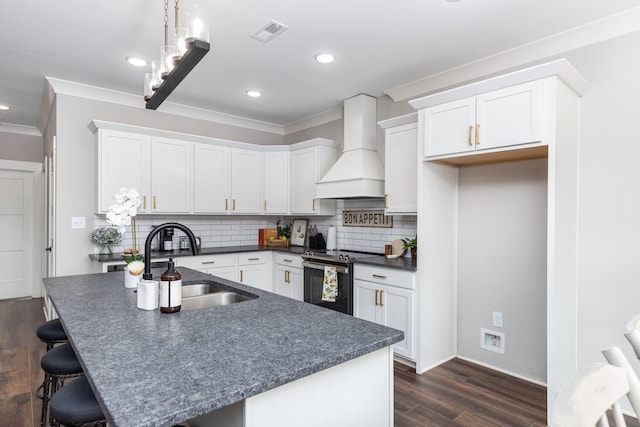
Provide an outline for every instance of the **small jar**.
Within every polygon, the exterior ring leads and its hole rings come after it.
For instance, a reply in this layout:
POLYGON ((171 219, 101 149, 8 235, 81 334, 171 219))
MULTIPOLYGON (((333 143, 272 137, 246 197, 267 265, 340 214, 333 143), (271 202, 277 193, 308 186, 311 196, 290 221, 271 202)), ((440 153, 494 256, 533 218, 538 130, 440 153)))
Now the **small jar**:
POLYGON ((189 243, 187 237, 183 236, 180 239, 180 249, 189 249, 189 243))

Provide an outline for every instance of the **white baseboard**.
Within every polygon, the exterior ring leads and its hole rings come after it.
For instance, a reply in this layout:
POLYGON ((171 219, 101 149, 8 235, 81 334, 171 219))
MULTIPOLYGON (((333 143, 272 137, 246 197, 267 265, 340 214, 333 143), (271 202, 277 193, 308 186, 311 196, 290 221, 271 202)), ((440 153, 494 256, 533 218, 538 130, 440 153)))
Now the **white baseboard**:
POLYGON ((469 358, 463 357, 458 355, 457 358, 491 369, 511 376, 540 386, 547 387, 546 383, 516 373, 503 369, 469 358))

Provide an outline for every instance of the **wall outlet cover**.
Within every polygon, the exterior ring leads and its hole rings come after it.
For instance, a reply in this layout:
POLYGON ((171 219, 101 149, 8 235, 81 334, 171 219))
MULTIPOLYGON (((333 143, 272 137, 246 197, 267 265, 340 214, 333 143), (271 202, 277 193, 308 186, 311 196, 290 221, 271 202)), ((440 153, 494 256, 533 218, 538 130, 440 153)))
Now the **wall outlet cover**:
POLYGON ((496 311, 492 312, 492 326, 501 328, 504 326, 503 321, 503 314, 504 313, 496 311))
POLYGON ((84 217, 72 217, 71 220, 71 228, 74 229, 85 229, 86 227, 86 218, 84 217))
POLYGON ((483 328, 481 328, 480 340, 480 344, 481 348, 490 351, 501 354, 504 354, 505 348, 505 334, 501 332, 491 330, 483 328))

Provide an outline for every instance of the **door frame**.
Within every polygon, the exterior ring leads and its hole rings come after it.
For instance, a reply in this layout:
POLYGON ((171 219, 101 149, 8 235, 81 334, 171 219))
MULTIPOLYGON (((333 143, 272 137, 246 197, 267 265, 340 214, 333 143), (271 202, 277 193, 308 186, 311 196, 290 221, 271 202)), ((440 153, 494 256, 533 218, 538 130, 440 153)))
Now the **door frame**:
POLYGON ((42 216, 42 178, 43 176, 42 163, 8 160, 0 159, 0 170, 23 172, 31 172, 33 175, 33 239, 31 243, 33 247, 33 256, 32 263, 33 267, 32 284, 32 290, 31 294, 34 298, 42 296, 42 268, 44 257, 43 237, 42 216))

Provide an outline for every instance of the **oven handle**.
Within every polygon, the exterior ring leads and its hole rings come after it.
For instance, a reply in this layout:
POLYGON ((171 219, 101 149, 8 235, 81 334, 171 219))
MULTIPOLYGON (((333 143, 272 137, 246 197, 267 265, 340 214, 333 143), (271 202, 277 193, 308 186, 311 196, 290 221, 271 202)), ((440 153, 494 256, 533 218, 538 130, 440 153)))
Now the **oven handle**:
MULTIPOLYGON (((303 267, 315 269, 324 271, 325 266, 332 266, 334 265, 325 264, 321 264, 305 261, 301 263, 303 267)), ((337 272, 343 274, 347 274, 349 273, 349 269, 348 267, 340 266, 335 266, 337 272)))

